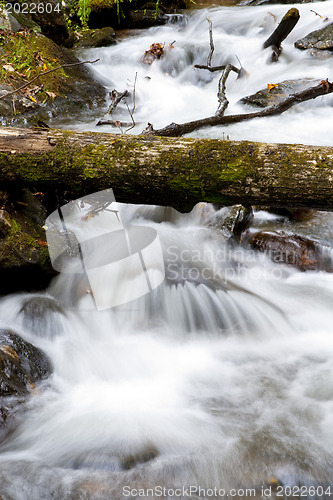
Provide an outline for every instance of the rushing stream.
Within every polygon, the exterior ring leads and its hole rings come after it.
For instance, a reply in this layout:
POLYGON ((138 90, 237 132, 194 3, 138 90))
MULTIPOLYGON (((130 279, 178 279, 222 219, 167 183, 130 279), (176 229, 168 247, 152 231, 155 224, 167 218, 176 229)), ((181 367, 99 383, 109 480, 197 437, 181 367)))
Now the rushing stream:
MULTIPOLYGON (((261 254, 227 243, 220 228, 227 211, 203 203, 185 215, 160 207, 120 205, 121 218, 128 225, 149 226, 157 231, 163 250, 166 274, 164 282, 152 292, 129 304, 97 312, 85 281, 74 275, 59 275, 45 293, 11 295, 0 300, 1 328, 10 328, 46 352, 54 366, 52 376, 35 389, 27 404, 26 412, 0 449, 0 495, 3 500, 60 500, 144 498, 275 498, 291 492, 286 487, 304 485, 303 498, 331 498, 333 491, 333 276, 323 272, 301 272, 289 266, 274 263, 261 254), (39 314, 29 314, 29 301, 40 302, 39 314)), ((192 11, 184 24, 171 24, 136 34, 111 47, 86 51, 81 56, 101 59, 94 67, 109 88, 132 90, 136 73, 135 133, 140 133, 149 121, 156 129, 173 121, 180 122, 213 115, 217 107, 216 91, 219 75, 193 69, 193 65, 205 63, 209 51, 207 14, 213 23, 215 48, 213 64, 236 63, 235 54, 251 76, 238 80, 232 75, 228 81, 229 114, 247 111, 238 102, 240 98, 281 80, 300 78, 332 79, 331 59, 317 59, 294 48, 293 41, 322 26, 324 21, 310 12, 310 8, 333 19, 333 0, 314 4, 298 5, 302 18, 286 41, 278 64, 266 64, 270 52, 261 46, 287 9, 284 4, 259 7, 221 7, 192 11), (153 42, 173 43, 175 47, 161 60, 146 66, 139 60, 153 42)), ((332 145, 332 95, 299 105, 282 116, 200 131, 199 136, 332 145)), ((308 234, 333 247, 333 215, 322 214, 305 228, 308 234)), ((113 118, 130 122, 126 105, 120 104, 113 118)), ((254 223, 258 228, 271 224, 266 213, 258 212, 254 223)), ((74 128, 95 130, 96 119, 74 124, 74 128)), ((115 294, 122 283, 111 283, 115 294)), ((111 131, 106 125, 97 130, 111 131)))
MULTIPOLYGON (((159 207, 119 205, 124 224, 151 226, 157 230, 163 250, 166 278, 159 288, 132 303, 98 312, 86 287, 75 275, 59 275, 46 294, 9 296, 0 302, 1 325, 15 330, 46 352, 53 363, 53 374, 29 399, 28 410, 20 424, 2 445, 0 459, 0 481, 3 500, 58 499, 128 499, 130 489, 189 487, 221 488, 219 499, 232 488, 255 488, 256 497, 261 498, 261 487, 272 478, 278 478, 283 487, 300 484, 327 489, 333 480, 333 336, 333 282, 331 274, 315 272, 302 273, 290 267, 274 263, 262 255, 227 244, 219 228, 227 214, 224 208, 216 212, 211 205, 201 204, 185 215, 159 207), (45 301, 44 313, 32 317, 22 305, 31 300, 45 301), (58 308, 49 307, 55 299, 58 308)), ((167 495, 162 498, 209 498, 211 490, 195 494, 167 495)), ((325 240, 332 242, 332 216, 323 214, 322 224, 326 221, 325 240)), ((256 223, 266 223, 260 211, 256 223)), ((158 498, 158 494, 148 493, 146 498, 158 498)), ((316 497, 323 497, 321 489, 316 497)))
MULTIPOLYGON (((271 5, 255 7, 219 7, 197 10, 187 15, 187 22, 152 28, 122 40, 117 45, 106 48, 91 49, 82 53, 82 57, 92 59, 101 58, 92 67, 109 89, 133 91, 136 72, 137 76, 135 87, 136 105, 134 115, 136 126, 130 133, 141 133, 150 121, 156 130, 173 122, 179 123, 214 115, 217 108, 217 88, 220 74, 194 68, 194 64, 206 64, 210 48, 209 43, 207 16, 212 20, 215 49, 212 60, 212 66, 231 63, 239 67, 238 57, 249 76, 237 80, 235 74, 230 75, 227 82, 227 96, 230 103, 226 114, 245 113, 252 109, 239 103, 240 99, 267 87, 271 83, 306 78, 317 80, 332 79, 332 58, 323 51, 318 57, 311 56, 310 51, 302 51, 294 47, 294 42, 312 31, 322 28, 327 24, 311 10, 329 18, 329 23, 333 18, 333 0, 323 2, 297 5, 300 12, 300 20, 292 32, 283 43, 283 51, 278 63, 268 65, 271 49, 263 50, 262 46, 291 5, 271 5), (157 42, 168 44, 174 42, 174 49, 167 51, 165 57, 149 65, 142 62, 142 57, 151 44, 157 42)), ((333 95, 329 95, 295 106, 281 116, 262 118, 232 125, 204 129, 192 134, 202 137, 241 139, 269 142, 284 142, 326 145, 332 145, 332 132, 331 128, 333 95)), ((90 119, 86 114, 83 123, 62 122, 62 126, 84 130, 117 131, 109 126, 96 127, 96 116, 90 119)), ((122 102, 110 118, 132 123, 126 105, 122 102)), ((101 119, 108 106, 99 112, 101 119)), ((133 107, 132 99, 128 99, 129 108, 133 107)))

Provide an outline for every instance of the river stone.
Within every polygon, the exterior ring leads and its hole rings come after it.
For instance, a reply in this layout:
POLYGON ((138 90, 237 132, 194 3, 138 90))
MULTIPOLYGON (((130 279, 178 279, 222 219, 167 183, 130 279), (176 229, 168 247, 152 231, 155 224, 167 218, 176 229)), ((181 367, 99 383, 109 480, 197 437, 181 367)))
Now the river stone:
POLYGON ((251 207, 245 207, 241 205, 234 205, 230 207, 224 207, 215 214, 209 223, 209 227, 213 227, 219 229, 223 235, 227 239, 234 239, 238 241, 242 233, 248 225, 253 217, 253 213, 251 207))
POLYGON ((304 78, 306 79, 294 80, 286 80, 277 84, 277 86, 268 91, 268 88, 260 90, 254 94, 243 98, 238 102, 252 106, 263 108, 273 105, 275 105, 279 103, 286 98, 291 94, 302 91, 310 87, 319 83, 319 81, 311 78, 304 78))
POLYGON ((85 30, 81 32, 81 36, 74 44, 74 48, 93 48, 104 47, 109 46, 116 43, 116 34, 112 27, 104 27, 104 28, 93 30, 95 29, 91 29, 85 30))
POLYGON ((308 49, 333 50, 333 22, 323 28, 312 32, 305 37, 296 41, 294 46, 302 50, 308 49))
POLYGON ((50 362, 44 353, 39 349, 23 339, 15 333, 11 331, 2 329, 0 332, 0 396, 20 396, 29 394, 34 387, 36 382, 40 381, 46 378, 50 375, 52 370, 50 362))
POLYGON ((242 244, 248 244, 253 248, 262 252, 269 256, 273 262, 291 265, 302 271, 307 271, 311 270, 324 271, 332 273, 333 269, 332 249, 324 246, 308 238, 294 234, 286 234, 271 232, 264 232, 248 231, 242 235, 242 244))

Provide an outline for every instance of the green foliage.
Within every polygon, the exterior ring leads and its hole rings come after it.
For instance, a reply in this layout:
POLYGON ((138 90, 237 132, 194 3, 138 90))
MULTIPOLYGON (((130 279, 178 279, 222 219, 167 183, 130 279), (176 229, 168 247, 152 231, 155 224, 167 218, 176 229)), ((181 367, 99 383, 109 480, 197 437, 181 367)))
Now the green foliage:
POLYGON ((83 27, 87 27, 88 25, 88 20, 91 12, 90 1, 91 0, 79 0, 78 3, 78 10, 77 14, 80 19, 81 22, 83 27))

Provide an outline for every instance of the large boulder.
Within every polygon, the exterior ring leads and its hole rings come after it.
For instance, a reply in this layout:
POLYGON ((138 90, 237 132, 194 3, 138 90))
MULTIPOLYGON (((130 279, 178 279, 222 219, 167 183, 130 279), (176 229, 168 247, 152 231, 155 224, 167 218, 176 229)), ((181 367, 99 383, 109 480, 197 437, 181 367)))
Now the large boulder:
POLYGON ((330 23, 323 28, 312 32, 305 37, 296 41, 294 46, 302 50, 309 49, 313 49, 326 50, 333 51, 333 23, 330 23))
POLYGON ((60 47, 42 34, 26 30, 23 34, 7 32, 4 34, 5 42, 0 48, 3 70, 0 76, 0 94, 8 93, 21 86, 39 74, 63 65, 70 65, 43 75, 37 80, 21 91, 0 100, 1 125, 24 126, 28 125, 36 126, 40 121, 49 122, 52 117, 69 117, 90 114, 98 109, 99 105, 104 105, 105 93, 105 87, 95 80, 86 65, 82 65, 78 59, 67 50, 60 47))

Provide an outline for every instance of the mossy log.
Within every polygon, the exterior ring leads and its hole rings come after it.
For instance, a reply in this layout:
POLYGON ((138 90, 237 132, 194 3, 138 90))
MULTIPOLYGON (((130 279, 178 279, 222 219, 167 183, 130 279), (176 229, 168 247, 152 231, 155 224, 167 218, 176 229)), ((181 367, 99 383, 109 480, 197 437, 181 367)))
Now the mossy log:
POLYGON ((238 142, 225 140, 119 135, 100 133, 54 130, 0 128, 0 189, 19 189, 25 186, 33 192, 42 191, 49 197, 55 195, 60 202, 109 187, 113 188, 116 198, 120 202, 144 203, 170 205, 180 210, 189 210, 196 202, 203 201, 225 204, 263 205, 333 209, 333 147, 238 142))

